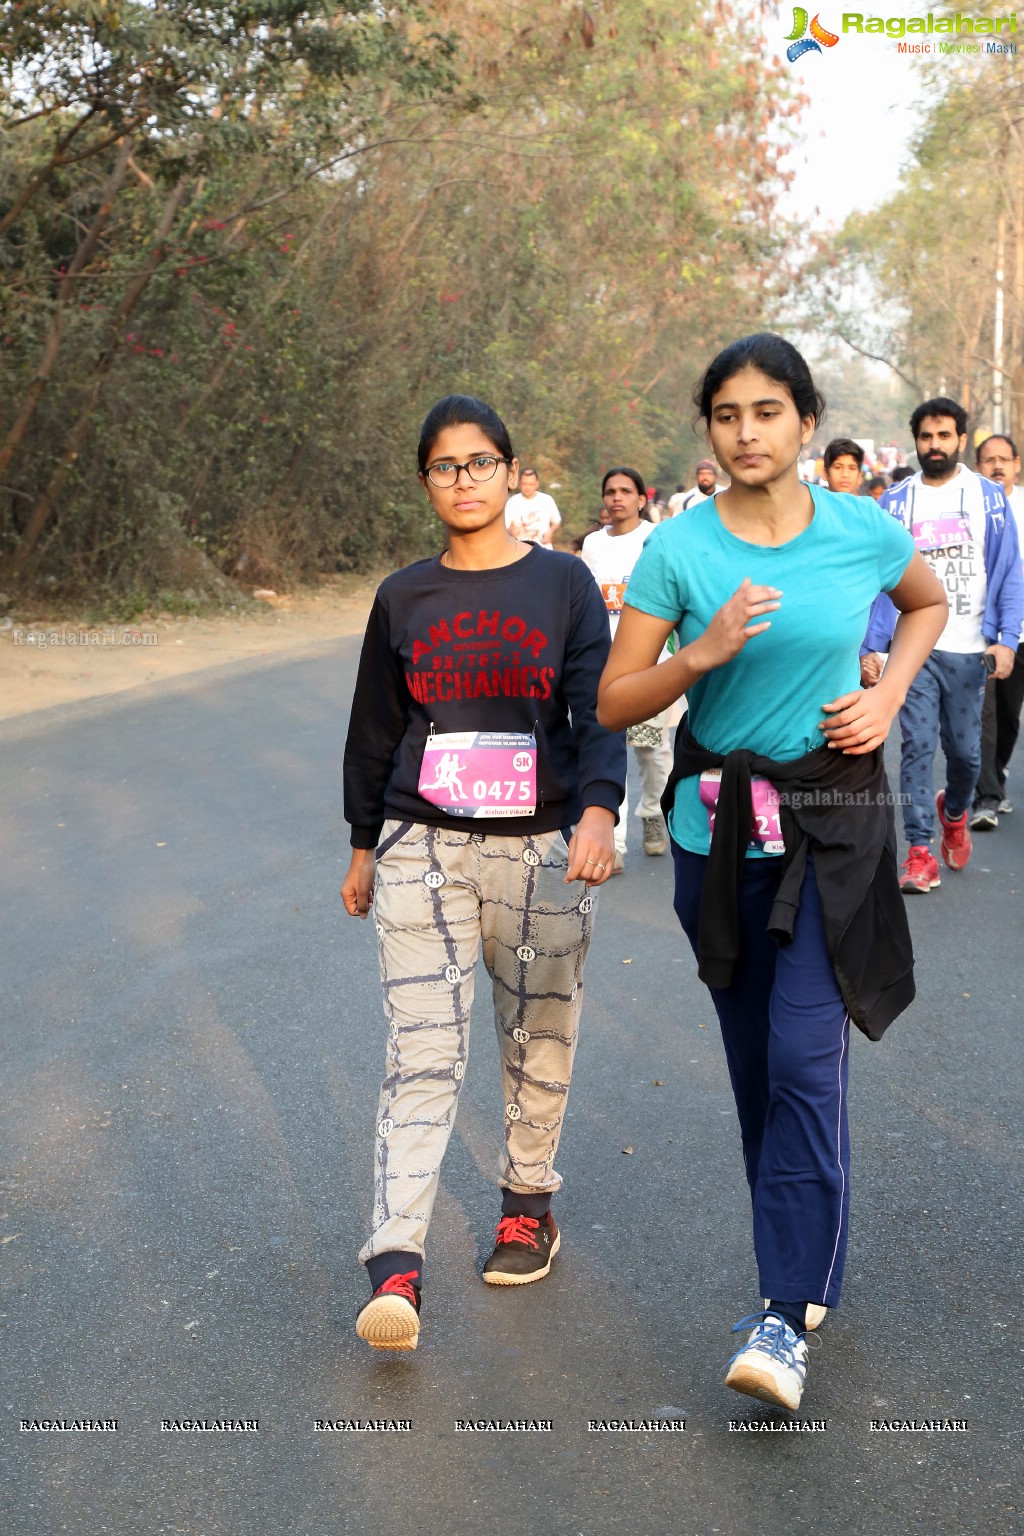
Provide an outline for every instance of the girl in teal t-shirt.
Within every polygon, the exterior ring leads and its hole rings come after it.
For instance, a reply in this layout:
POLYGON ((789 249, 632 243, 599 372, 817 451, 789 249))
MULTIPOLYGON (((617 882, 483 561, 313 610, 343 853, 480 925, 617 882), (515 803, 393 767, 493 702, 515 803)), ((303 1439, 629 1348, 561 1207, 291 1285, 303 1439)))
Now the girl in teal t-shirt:
MULTIPOLYGON (((627 600, 631 608, 678 625, 681 646, 700 639, 727 595, 740 587, 745 577, 785 594, 756 645, 744 646, 728 668, 704 674, 688 694, 689 728, 700 744, 722 754, 740 746, 783 761, 800 756, 821 744, 822 703, 860 688, 859 650, 874 597, 898 584, 914 550, 912 538, 870 498, 841 495, 819 487, 804 486, 811 499, 811 518, 796 536, 778 545, 755 544, 729 529, 712 498, 653 530, 631 579, 627 600)), ((694 778, 678 784, 669 826, 678 845, 693 852, 707 853, 710 842, 709 818, 694 778)))
MULTIPOLYGON (((803 357, 783 338, 762 333, 731 344, 714 360, 693 392, 715 459, 732 477, 728 489, 653 530, 636 567, 599 693, 599 720, 613 730, 649 717, 685 692, 689 705, 676 760, 689 776, 679 778, 669 812, 676 872, 675 910, 696 953, 705 881, 734 880, 738 954, 721 968, 727 984, 710 986, 721 1028, 741 1130, 763 1309, 733 1327, 752 1330, 726 1370, 727 1386, 790 1409, 799 1407, 806 1374, 806 1331, 817 1326, 840 1297, 848 1221, 849 1149, 846 1102, 849 1016, 826 939, 825 917, 835 892, 816 878, 813 852, 807 856, 790 943, 778 945, 767 929, 786 866, 778 787, 755 776, 751 788, 752 821, 736 843, 740 863, 709 858, 717 824, 728 841, 736 835, 734 800, 717 798, 729 753, 751 752, 774 763, 779 776, 821 772, 821 753, 878 754, 911 681, 938 637, 947 612, 943 591, 903 531, 870 501, 809 486, 799 480, 797 462, 825 411, 803 357), (884 588, 902 614, 882 680, 871 690, 860 689, 859 652, 873 598, 884 588), (656 659, 673 629, 681 642, 675 655, 659 666, 656 659), (714 753, 722 766, 697 773, 686 765, 714 753)), ((837 847, 856 849, 858 807, 841 812, 842 838, 827 846, 832 868, 837 847)), ((897 879, 880 858, 871 880, 897 879)))

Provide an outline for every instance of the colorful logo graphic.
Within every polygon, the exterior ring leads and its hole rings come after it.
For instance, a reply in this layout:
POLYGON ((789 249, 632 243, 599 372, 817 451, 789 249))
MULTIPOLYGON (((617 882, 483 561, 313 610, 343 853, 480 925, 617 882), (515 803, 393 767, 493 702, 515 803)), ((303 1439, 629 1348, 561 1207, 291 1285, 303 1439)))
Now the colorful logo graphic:
POLYGON ((820 24, 817 14, 808 26, 808 11, 802 7, 794 7, 793 29, 785 38, 791 43, 786 52, 788 60, 792 63, 805 54, 811 51, 821 52, 823 48, 830 48, 836 45, 839 40, 838 36, 829 32, 820 24))

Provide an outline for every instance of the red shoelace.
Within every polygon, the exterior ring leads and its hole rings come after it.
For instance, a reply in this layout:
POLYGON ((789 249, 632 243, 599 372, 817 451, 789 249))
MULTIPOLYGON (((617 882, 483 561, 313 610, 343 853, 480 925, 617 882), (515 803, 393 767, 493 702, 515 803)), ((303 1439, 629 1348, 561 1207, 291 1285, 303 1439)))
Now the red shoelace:
POLYGON ((540 1246, 532 1235, 540 1225, 539 1220, 522 1215, 514 1215, 501 1218, 496 1229, 496 1244, 520 1242, 536 1249, 540 1246))
POLYGON ((377 1290, 374 1294, 378 1296, 384 1294, 395 1294, 415 1305, 416 1299, 414 1285, 419 1279, 419 1273, 414 1271, 403 1274, 391 1275, 377 1290))

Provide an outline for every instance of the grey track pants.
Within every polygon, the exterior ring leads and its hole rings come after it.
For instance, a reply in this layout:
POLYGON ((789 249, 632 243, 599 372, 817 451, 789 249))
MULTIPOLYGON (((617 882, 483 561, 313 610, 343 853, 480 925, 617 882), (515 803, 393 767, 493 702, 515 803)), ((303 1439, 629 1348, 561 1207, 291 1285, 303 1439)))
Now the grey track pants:
POLYGON ((443 1155, 453 1126, 467 1058, 476 964, 480 948, 491 981, 504 1096, 504 1147, 498 1166, 498 1183, 517 1192, 554 1191, 561 1181, 554 1165, 568 1093, 582 1001, 582 974, 597 897, 581 883, 564 884, 568 850, 560 832, 521 836, 496 836, 386 821, 377 852, 374 904, 385 1014, 390 1024, 377 1120, 372 1236, 360 1253, 361 1262, 391 1250, 423 1252, 443 1155))

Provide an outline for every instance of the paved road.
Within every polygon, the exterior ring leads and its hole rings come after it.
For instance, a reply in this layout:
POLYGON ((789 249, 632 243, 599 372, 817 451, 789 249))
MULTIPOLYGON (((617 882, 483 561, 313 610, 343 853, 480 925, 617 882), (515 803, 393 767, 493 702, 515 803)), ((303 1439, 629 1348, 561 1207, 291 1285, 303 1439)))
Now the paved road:
POLYGON ((1018 814, 980 844, 972 869, 911 908, 919 955, 919 1002, 879 1046, 857 1037, 853 1053, 854 1213, 845 1300, 813 1351, 802 1418, 828 1421, 824 1433, 734 1433, 728 1423, 785 1421, 720 1386, 731 1323, 756 1303, 748 1211, 731 1100, 713 1017, 670 910, 669 861, 630 857, 625 875, 603 892, 563 1157, 563 1251, 546 1283, 496 1294, 477 1279, 498 1211, 492 1177, 501 1117, 497 1062, 483 1011, 432 1229, 422 1343, 416 1355, 390 1360, 369 1353, 351 1332, 365 1280, 354 1259, 367 1216, 373 1111, 384 1048, 371 926, 342 918, 336 890, 345 864, 339 765, 357 645, 346 641, 281 665, 230 668, 149 697, 73 707, 5 726, 3 748, 3 1115, 0 1178, 3 1369, 0 1390, 2 1532, 222 1536, 416 1531, 462 1536, 493 1530, 613 1536, 647 1533, 1015 1531, 1021 1523, 1022 882, 1024 874, 1024 773, 1017 767, 1018 814), (685 1417, 682 1434, 592 1433, 589 1419, 685 1417), (551 1419, 547 1434, 457 1433, 457 1418, 551 1419), (23 1433, 21 1419, 117 1418, 117 1433, 23 1433), (162 1419, 259 1419, 257 1434, 165 1433, 162 1419), (411 1419, 411 1433, 317 1433, 315 1419, 411 1419), (872 1419, 967 1419, 967 1433, 883 1433, 872 1419))

